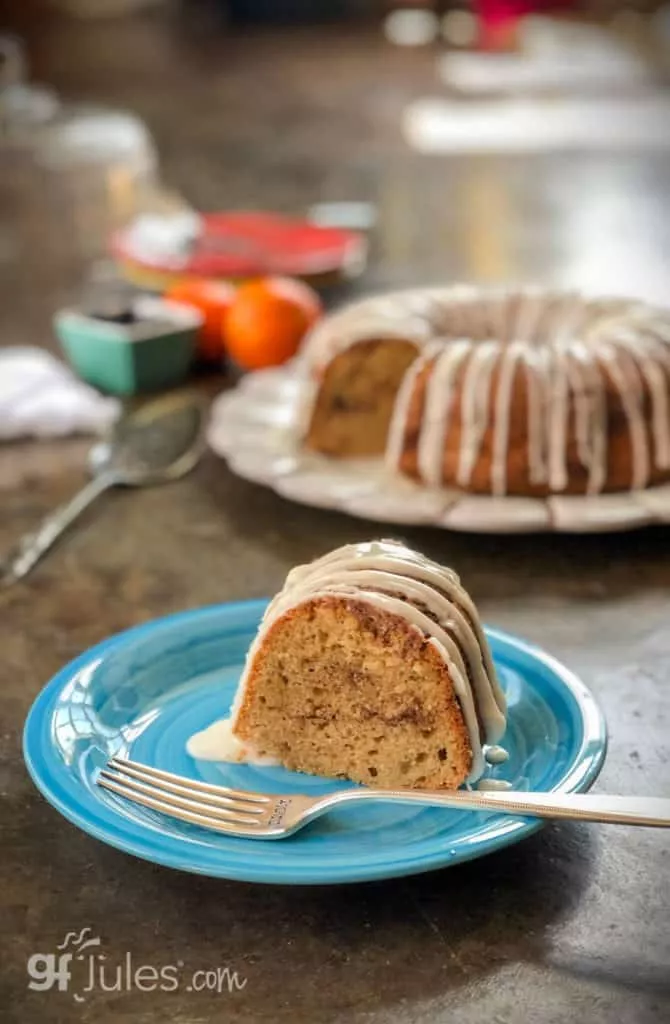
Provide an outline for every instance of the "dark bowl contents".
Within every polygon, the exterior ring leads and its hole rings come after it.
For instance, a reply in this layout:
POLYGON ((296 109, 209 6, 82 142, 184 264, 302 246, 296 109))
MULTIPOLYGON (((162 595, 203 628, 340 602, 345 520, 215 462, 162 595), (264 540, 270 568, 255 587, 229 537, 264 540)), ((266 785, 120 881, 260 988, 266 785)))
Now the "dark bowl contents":
POLYGON ((103 312, 91 312, 90 314, 93 318, 104 321, 124 325, 132 325, 138 323, 140 319, 131 308, 117 313, 103 312))
POLYGON ((142 318, 137 315, 134 308, 134 304, 139 292, 134 288, 118 278, 110 280, 106 279, 89 281, 82 297, 82 311, 88 316, 95 319, 126 326, 131 326, 139 322, 142 318))

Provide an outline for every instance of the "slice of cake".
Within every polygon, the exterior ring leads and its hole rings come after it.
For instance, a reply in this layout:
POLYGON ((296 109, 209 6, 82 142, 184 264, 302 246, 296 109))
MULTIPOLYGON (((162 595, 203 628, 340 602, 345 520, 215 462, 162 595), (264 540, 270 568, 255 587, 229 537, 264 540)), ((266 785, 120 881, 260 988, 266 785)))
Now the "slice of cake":
POLYGON ((232 712, 231 731, 250 761, 273 759, 290 769, 384 787, 453 788, 478 778, 484 770, 483 745, 497 743, 505 731, 505 702, 476 609, 454 573, 397 542, 386 540, 344 547, 289 573, 283 589, 269 606, 248 656, 232 712))

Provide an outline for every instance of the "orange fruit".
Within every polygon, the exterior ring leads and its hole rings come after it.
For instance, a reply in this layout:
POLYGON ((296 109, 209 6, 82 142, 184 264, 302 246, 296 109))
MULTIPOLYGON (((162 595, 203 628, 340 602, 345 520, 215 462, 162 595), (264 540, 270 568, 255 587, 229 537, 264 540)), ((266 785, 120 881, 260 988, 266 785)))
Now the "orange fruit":
POLYGON ((220 361, 226 352, 223 337, 223 325, 224 319, 235 297, 235 287, 227 282, 196 278, 181 279, 166 290, 164 297, 169 300, 189 305, 200 311, 205 319, 198 336, 198 353, 201 358, 209 362, 220 361))
POLYGON ((321 315, 322 307, 317 293, 303 282, 283 277, 268 277, 241 284, 224 320, 224 336, 228 353, 243 369, 252 370, 282 364, 295 354, 305 333, 321 315))

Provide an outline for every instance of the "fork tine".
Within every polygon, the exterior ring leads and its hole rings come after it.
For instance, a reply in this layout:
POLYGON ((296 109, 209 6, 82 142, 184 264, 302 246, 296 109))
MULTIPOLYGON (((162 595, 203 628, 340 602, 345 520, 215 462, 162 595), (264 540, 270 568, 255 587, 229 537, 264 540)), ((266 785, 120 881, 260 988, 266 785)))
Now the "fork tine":
POLYGON ((100 774, 105 778, 125 787, 128 791, 137 792, 161 801, 170 806, 176 806, 189 811, 203 814, 206 816, 252 826, 260 823, 257 816, 247 813, 234 803, 227 805, 220 806, 200 797, 190 797, 186 798, 174 793, 160 789, 153 785, 111 772, 105 769, 100 774))
POLYGON ((104 774, 109 775, 122 782, 130 783, 136 781, 138 787, 142 784, 149 786, 152 791, 160 790, 170 794, 187 797, 200 803, 209 805, 215 808, 224 809, 228 808, 232 811, 250 815, 262 815, 269 805, 248 801, 242 801, 233 795, 236 791, 226 789, 222 787, 220 792, 201 791, 187 784, 189 780, 181 778, 177 783, 130 767, 119 768, 114 761, 110 761, 108 766, 103 770, 104 774))
POLYGON ((218 831, 229 836, 236 836, 249 837, 255 835, 262 839, 263 833, 255 833, 253 820, 250 824, 239 825, 234 817, 228 818, 218 815, 214 817, 181 808, 141 793, 133 792, 123 783, 111 777, 107 777, 100 774, 97 778, 97 782, 102 788, 125 798, 135 804, 139 804, 175 818, 218 831))
POLYGON ((189 779, 161 769, 139 763, 132 760, 114 756, 109 760, 108 766, 139 779, 159 785, 168 782, 188 789, 199 795, 207 794, 266 805, 272 801, 267 795, 249 791, 237 790, 223 786, 189 779))

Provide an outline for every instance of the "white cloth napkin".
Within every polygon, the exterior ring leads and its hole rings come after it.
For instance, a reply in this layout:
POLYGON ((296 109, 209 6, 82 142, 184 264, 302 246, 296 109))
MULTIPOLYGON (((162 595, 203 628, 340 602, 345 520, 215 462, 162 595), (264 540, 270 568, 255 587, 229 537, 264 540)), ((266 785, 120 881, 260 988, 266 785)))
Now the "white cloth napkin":
POLYGON ((43 350, 27 347, 0 348, 0 441, 31 437, 36 438, 61 437, 73 434, 97 434, 105 430, 120 414, 121 406, 118 400, 101 396, 97 391, 77 379, 65 365, 43 350))

